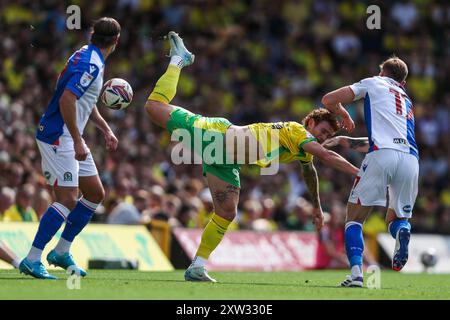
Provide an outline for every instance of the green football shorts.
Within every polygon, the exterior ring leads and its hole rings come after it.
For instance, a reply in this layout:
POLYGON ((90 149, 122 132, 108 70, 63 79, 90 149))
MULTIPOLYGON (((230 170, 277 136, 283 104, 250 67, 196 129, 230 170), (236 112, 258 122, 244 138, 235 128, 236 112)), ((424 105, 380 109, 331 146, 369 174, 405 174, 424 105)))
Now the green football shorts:
POLYGON ((176 107, 176 109, 171 113, 170 118, 167 123, 167 128, 172 135, 176 129, 184 129, 184 132, 180 131, 174 133, 178 136, 183 136, 182 141, 186 144, 185 135, 188 134, 190 136, 189 147, 198 155, 202 158, 203 175, 206 176, 207 172, 234 186, 240 188, 240 165, 236 164, 226 164, 224 143, 221 144, 222 154, 217 156, 211 145, 216 139, 221 137, 225 142, 225 134, 227 130, 232 124, 228 119, 217 117, 205 117, 201 115, 193 113, 180 107, 176 107))

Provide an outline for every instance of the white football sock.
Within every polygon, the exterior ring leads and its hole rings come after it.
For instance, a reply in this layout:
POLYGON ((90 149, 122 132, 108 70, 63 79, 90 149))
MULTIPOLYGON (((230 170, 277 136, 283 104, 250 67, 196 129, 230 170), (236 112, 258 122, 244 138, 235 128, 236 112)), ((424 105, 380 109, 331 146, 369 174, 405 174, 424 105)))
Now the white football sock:
POLYGON ((18 257, 16 260, 15 258, 12 262, 13 267, 14 265, 14 268, 18 269, 21 261, 18 257))
POLYGON ((196 256, 192 262, 192 265, 196 267, 204 267, 207 261, 208 260, 201 257, 197 256, 196 256))
POLYGON ((351 275, 353 279, 357 278, 358 277, 363 277, 362 269, 361 266, 357 265, 354 265, 351 269, 351 275))
POLYGON ((56 247, 55 248, 56 253, 59 254, 59 255, 70 251, 70 249, 72 242, 70 242, 62 238, 61 237, 56 247))
POLYGON ((43 250, 40 249, 33 246, 32 246, 27 256, 27 259, 32 262, 40 261, 41 259, 42 254, 43 250))
POLYGON ((181 69, 184 65, 183 58, 177 55, 175 55, 171 57, 170 64, 175 66, 181 69))

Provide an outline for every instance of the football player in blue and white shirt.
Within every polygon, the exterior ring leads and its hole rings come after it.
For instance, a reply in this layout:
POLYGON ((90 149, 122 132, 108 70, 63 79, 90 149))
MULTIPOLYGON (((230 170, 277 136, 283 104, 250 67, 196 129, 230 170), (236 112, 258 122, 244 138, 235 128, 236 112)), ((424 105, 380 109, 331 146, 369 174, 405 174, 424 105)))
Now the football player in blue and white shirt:
POLYGON ((364 114, 368 135, 367 139, 361 138, 337 137, 333 139, 339 143, 368 152, 363 162, 356 178, 348 201, 345 234, 346 249, 351 268, 351 276, 341 283, 342 286, 363 286, 362 258, 364 247, 362 231, 362 225, 374 206, 386 206, 386 194, 389 189, 389 201, 386 220, 389 225, 389 231, 396 242, 392 265, 393 270, 400 271, 405 265, 408 259, 408 249, 411 227, 409 222, 418 192, 419 152, 415 139, 413 105, 405 90, 405 82, 408 72, 407 64, 397 57, 392 57, 383 62, 380 66, 381 71, 378 76, 364 79, 352 85, 343 87, 327 94, 323 97, 322 103, 331 111, 343 117, 343 127, 350 132, 354 129, 354 123, 347 111, 343 108, 342 103, 350 103, 355 100, 364 99, 364 114))
POLYGON ((74 239, 89 222, 97 207, 103 201, 105 193, 92 156, 82 137, 86 125, 89 119, 103 132, 108 150, 115 150, 119 142, 109 126, 99 113, 96 104, 102 88, 105 60, 114 51, 120 36, 121 27, 115 19, 104 17, 94 23, 90 44, 82 47, 70 57, 58 78, 54 94, 39 122, 36 138, 42 159, 42 170, 47 182, 53 188, 56 200, 43 215, 29 254, 22 261, 19 268, 22 273, 38 278, 51 279, 57 278, 48 273, 41 261, 42 252, 47 243, 52 239, 65 220, 66 224, 57 246, 47 254, 47 263, 66 269, 70 268, 81 276, 85 276, 86 272, 76 265, 70 252, 70 247, 74 239), (81 191, 82 197, 78 199, 78 192, 81 191))

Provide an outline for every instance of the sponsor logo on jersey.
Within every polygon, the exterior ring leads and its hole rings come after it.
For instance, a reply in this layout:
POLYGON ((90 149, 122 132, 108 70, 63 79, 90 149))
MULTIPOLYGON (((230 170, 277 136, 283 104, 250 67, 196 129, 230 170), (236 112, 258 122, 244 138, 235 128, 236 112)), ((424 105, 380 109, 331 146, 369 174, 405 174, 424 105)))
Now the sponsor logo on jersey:
POLYGON ((50 172, 46 171, 44 172, 44 176, 48 182, 49 179, 50 181, 51 176, 50 172))
POLYGON ((394 138, 393 141, 394 144, 403 144, 407 145, 407 143, 406 139, 400 138, 394 138))
POLYGON ((70 172, 65 172, 63 176, 65 182, 66 181, 72 181, 72 173, 70 172))
POLYGON ((283 124, 281 123, 275 123, 273 124, 272 125, 272 129, 281 129, 283 128, 283 124))
POLYGON ((94 76, 87 72, 84 72, 80 79, 80 84, 82 87, 86 87, 91 83, 94 78, 94 76))
POLYGON ((368 166, 368 164, 363 164, 362 168, 364 172, 365 172, 368 166))
POLYGON ((44 126, 43 125, 39 125, 39 128, 38 126, 39 131, 42 131, 40 132, 44 131, 44 126))
POLYGON ((410 213, 412 209, 410 205, 406 205, 401 209, 406 213, 410 213))

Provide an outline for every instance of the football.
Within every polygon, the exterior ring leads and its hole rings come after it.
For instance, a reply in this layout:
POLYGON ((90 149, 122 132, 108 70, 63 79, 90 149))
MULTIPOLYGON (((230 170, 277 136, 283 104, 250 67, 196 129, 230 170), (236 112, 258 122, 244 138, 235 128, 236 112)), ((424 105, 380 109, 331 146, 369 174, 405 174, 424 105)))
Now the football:
POLYGON ((105 83, 103 87, 103 91, 100 98, 104 105, 112 109, 117 110, 126 108, 131 103, 133 96, 133 92, 132 88, 128 82, 123 79, 119 78, 112 78, 105 83))

